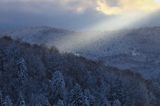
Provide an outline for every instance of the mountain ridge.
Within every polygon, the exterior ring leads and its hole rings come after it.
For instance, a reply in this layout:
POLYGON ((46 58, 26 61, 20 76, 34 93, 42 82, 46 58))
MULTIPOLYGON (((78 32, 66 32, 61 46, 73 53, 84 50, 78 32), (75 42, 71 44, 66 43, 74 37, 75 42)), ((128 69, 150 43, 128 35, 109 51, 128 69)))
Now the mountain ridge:
POLYGON ((0 38, 0 54, 4 55, 0 55, 0 66, 2 66, 3 70, 0 70, 0 93, 2 100, 0 104, 9 103, 14 105, 23 103, 27 106, 43 105, 50 106, 50 105, 59 106, 59 102, 65 106, 75 105, 84 106, 87 104, 87 106, 93 106, 91 105, 100 106, 104 106, 108 104, 112 106, 115 106, 115 104, 125 106, 156 106, 156 104, 159 104, 159 90, 153 90, 157 88, 154 83, 154 82, 144 79, 141 75, 129 70, 125 70, 123 71, 113 67, 108 67, 101 63, 95 61, 89 60, 83 57, 79 56, 75 56, 74 54, 68 53, 60 54, 56 48, 47 48, 41 45, 35 44, 34 45, 24 42, 18 40, 14 40, 9 37, 0 38), (1 57, 5 58, 5 62, 1 57), (156 98, 153 101, 152 98, 156 98), (1 64, 2 62, 5 64, 1 64))
MULTIPOLYGON (((160 72, 158 71, 160 67, 159 68, 160 61, 158 60, 160 51, 160 46, 159 48, 160 42, 160 34, 159 36, 160 31, 160 27, 156 26, 158 27, 149 27, 129 30, 125 30, 118 32, 117 31, 111 32, 98 32, 100 35, 101 33, 104 38, 98 40, 92 44, 87 46, 87 45, 83 48, 74 48, 73 51, 64 51, 67 52, 71 52, 85 57, 90 59, 102 61, 108 65, 117 67, 123 69, 129 69, 136 70, 145 77, 147 78, 154 77, 158 77, 158 76, 160 72), (110 40, 109 41, 107 37, 106 38, 104 37, 109 34, 108 33, 112 36, 110 40)), ((27 42, 35 44, 42 44, 52 47, 50 46, 55 46, 59 49, 57 46, 57 42, 65 46, 67 45, 67 42, 72 44, 74 47, 74 43, 77 43, 75 39, 81 39, 77 36, 85 36, 83 35, 87 33, 85 32, 78 32, 62 30, 57 30, 56 28, 46 27, 36 27, 30 29, 33 31, 29 31, 26 29, 10 33, 7 33, 6 35, 10 35, 14 38, 16 39, 20 39, 27 42), (70 36, 74 36, 73 40, 67 39, 65 38, 70 38, 70 36)), ((5 35, 3 33, 2 36, 5 35)))

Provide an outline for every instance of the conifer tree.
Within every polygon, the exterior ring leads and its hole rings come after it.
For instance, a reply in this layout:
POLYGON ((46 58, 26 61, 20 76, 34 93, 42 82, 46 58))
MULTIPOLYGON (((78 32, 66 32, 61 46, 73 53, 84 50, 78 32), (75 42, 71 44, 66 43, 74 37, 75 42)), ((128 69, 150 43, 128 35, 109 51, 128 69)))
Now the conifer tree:
POLYGON ((76 84, 72 90, 71 89, 70 100, 70 105, 73 106, 84 106, 84 96, 81 88, 80 85, 76 84))
POLYGON ((5 60, 5 55, 4 51, 0 49, 0 71, 3 72, 5 71, 5 67, 4 67, 6 59, 5 60))
POLYGON ((121 102, 117 99, 113 101, 112 106, 121 106, 121 102))
POLYGON ((26 106, 26 104, 23 96, 21 92, 20 91, 19 97, 19 101, 18 106, 26 106))
POLYGON ((63 101, 62 100, 58 100, 57 105, 58 106, 65 106, 63 101))
POLYGON ((52 82, 51 80, 53 95, 54 97, 52 98, 57 99, 64 99, 65 91, 65 84, 63 76, 61 72, 59 71, 57 71, 53 73, 52 82))
POLYGON ((21 58, 17 60, 18 69, 18 73, 19 79, 22 84, 28 79, 28 72, 26 64, 24 58, 21 58))
POLYGON ((1 89, 0 91, 0 106, 2 106, 3 102, 3 97, 1 89))
POLYGON ((11 99, 9 96, 6 96, 2 106, 13 106, 11 99))

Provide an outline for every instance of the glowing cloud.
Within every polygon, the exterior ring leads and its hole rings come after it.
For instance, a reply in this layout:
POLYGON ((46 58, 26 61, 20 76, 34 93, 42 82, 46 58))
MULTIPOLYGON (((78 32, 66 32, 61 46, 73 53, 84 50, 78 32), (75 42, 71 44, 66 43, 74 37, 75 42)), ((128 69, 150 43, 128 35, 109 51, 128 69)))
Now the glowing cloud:
POLYGON ((160 0, 1 0, 0 2, 1 4, 6 3, 22 3, 24 5, 30 5, 30 9, 31 8, 33 4, 40 4, 39 7, 37 7, 37 10, 39 10, 38 8, 41 7, 42 7, 47 4, 48 7, 48 5, 50 6, 52 5, 53 9, 56 6, 61 8, 62 9, 66 11, 72 11, 78 13, 85 12, 87 10, 93 10, 97 12, 101 12, 108 15, 115 15, 124 13, 129 12, 138 11, 147 12, 154 11, 158 9, 160 9, 160 0))
POLYGON ((155 2, 160 3, 160 0, 155 0, 155 2))
MULTIPOLYGON (((68 9, 77 12, 83 12, 88 9, 90 9, 107 14, 108 15, 114 15, 121 14, 125 13, 138 11, 145 12, 149 12, 154 11, 158 9, 160 9, 160 0, 63 0, 55 1, 53 0, 53 2, 55 3, 59 3, 57 4, 62 5, 68 9)), ((49 0, 51 2, 52 0, 49 0)))
POLYGON ((138 11, 145 12, 149 12, 154 11, 160 9, 160 4, 159 0, 117 0, 117 5, 115 6, 109 5, 109 0, 97 0, 97 5, 96 9, 99 11, 109 15, 113 15, 132 12, 138 11))

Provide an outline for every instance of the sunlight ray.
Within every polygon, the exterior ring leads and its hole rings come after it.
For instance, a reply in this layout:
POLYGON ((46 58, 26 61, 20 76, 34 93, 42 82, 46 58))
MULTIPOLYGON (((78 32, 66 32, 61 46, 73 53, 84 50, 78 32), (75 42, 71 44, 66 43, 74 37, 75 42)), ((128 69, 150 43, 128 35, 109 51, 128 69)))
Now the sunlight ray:
POLYGON ((81 48, 85 48, 85 47, 94 43, 100 39, 106 38, 109 39, 114 35, 112 34, 103 34, 102 30, 103 31, 117 31, 115 32, 121 31, 125 29, 127 29, 135 24, 139 23, 142 20, 144 20, 148 18, 153 15, 154 12, 150 13, 140 13, 134 12, 136 13, 130 13, 121 15, 116 17, 109 20, 108 19, 98 23, 88 28, 85 28, 85 30, 87 29, 88 31, 80 33, 73 34, 69 36, 67 36, 56 43, 56 47, 57 47, 62 51, 73 51, 81 48))

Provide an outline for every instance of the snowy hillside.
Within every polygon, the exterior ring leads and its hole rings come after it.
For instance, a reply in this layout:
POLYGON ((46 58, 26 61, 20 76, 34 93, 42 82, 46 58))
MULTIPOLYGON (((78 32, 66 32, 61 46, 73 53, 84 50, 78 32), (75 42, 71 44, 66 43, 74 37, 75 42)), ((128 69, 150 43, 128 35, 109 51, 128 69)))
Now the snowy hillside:
POLYGON ((152 28, 147 28, 132 30, 125 34, 126 32, 119 33, 119 36, 117 36, 113 39, 106 43, 107 39, 103 39, 96 43, 92 44, 92 46, 87 48, 86 51, 84 49, 83 52, 85 56, 89 56, 89 58, 95 57, 99 60, 102 61, 108 65, 114 66, 118 67, 122 69, 131 69, 141 73, 143 75, 147 78, 154 77, 158 77, 160 74, 160 45, 160 27, 156 27, 152 28), (88 52, 89 54, 89 55, 87 54, 88 52))
POLYGON ((159 102, 160 94, 159 84, 152 81, 146 80, 140 75, 133 72, 129 70, 120 70, 116 68, 112 67, 106 67, 104 64, 90 60, 80 56, 74 56, 76 55, 66 53, 62 54, 55 48, 48 49, 48 48, 38 45, 32 45, 28 43, 23 42, 14 40, 9 37, 0 38, 0 106, 158 106, 159 102))
POLYGON ((7 35, 11 36, 16 39, 20 39, 26 41, 30 43, 43 44, 47 44, 48 42, 52 42, 57 41, 63 37, 69 35, 69 34, 74 32, 70 31, 69 31, 61 29, 54 28, 43 26, 41 27, 31 27, 25 28, 14 30, 10 30, 1 32, 2 37, 3 35, 7 35))
MULTIPOLYGON (((70 52, 80 55, 84 56, 90 59, 98 60, 102 61, 107 65, 114 66, 123 69, 132 69, 140 73, 147 78, 151 78, 152 77, 157 78, 160 73, 160 45, 160 27, 154 27, 150 28, 143 28, 130 30, 126 30, 119 32, 99 32, 100 35, 101 33, 104 37, 98 40, 90 45, 86 45, 85 47, 81 48, 76 48, 75 47, 73 51, 70 52), (110 40, 108 40, 107 34, 108 35, 112 35, 110 40)), ((76 32, 58 29, 54 28, 46 27, 35 27, 31 28, 25 28, 21 30, 9 31, 6 32, 1 35, 10 35, 17 39, 17 38, 32 43, 41 44, 45 44, 51 46, 57 46, 57 42, 61 41, 62 38, 64 40, 60 43, 66 47, 68 41, 70 44, 72 47, 76 43, 77 43, 75 39, 81 39, 77 36, 82 36, 87 33, 80 32, 76 32), (68 40, 66 38, 71 35, 75 37, 74 38, 73 40, 68 39, 68 40)), ((85 39, 86 38, 82 39, 82 44, 85 39)))

